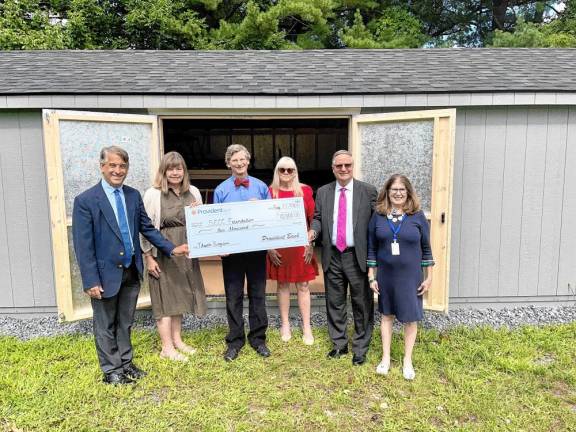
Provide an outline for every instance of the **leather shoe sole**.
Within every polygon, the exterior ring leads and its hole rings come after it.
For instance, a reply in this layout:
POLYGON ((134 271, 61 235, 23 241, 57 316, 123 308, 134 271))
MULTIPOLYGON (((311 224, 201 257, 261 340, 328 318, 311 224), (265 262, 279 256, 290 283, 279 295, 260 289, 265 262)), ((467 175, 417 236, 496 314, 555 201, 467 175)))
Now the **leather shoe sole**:
POLYGON ((130 364, 124 368, 124 374, 128 377, 133 380, 137 380, 142 378, 146 376, 148 374, 133 364, 130 364))
POLYGON ((239 353, 239 349, 231 347, 228 347, 224 354, 224 360, 228 362, 235 360, 238 357, 239 353))
POLYGON ((103 381, 105 384, 116 385, 133 384, 135 381, 129 377, 122 373, 111 373, 104 376, 103 381))
POLYGON ((265 358, 268 357, 270 357, 271 353, 267 346, 263 344, 264 345, 259 345, 258 347, 254 348, 257 354, 265 358))
POLYGON ((348 349, 346 346, 345 348, 339 349, 335 348, 330 351, 327 356, 330 358, 338 358, 344 355, 348 354, 348 349))

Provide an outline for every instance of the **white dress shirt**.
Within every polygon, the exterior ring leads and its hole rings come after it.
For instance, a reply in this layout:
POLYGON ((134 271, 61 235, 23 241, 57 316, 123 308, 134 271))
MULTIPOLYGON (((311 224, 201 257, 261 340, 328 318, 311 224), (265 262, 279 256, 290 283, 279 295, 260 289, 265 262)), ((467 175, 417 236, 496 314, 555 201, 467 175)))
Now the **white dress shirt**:
POLYGON ((346 208, 347 212, 346 217, 346 243, 347 247, 354 247, 353 224, 353 178, 347 185, 343 187, 336 181, 333 219, 332 239, 332 245, 336 246, 337 234, 337 228, 339 204, 341 189, 345 187, 346 203, 346 208))

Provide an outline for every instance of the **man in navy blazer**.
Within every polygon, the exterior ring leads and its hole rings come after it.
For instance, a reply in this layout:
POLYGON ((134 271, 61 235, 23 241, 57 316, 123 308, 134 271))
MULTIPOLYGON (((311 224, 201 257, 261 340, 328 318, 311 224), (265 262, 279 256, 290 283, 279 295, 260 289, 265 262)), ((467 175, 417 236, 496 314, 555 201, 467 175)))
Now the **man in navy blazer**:
POLYGON ((125 150, 116 146, 102 148, 100 155, 101 182, 77 196, 74 201, 73 214, 73 231, 74 249, 79 266, 84 290, 91 298, 95 340, 100 366, 104 374, 103 382, 111 384, 128 384, 146 374, 132 363, 133 353, 130 336, 143 270, 143 263, 139 240, 140 233, 167 256, 188 254, 188 245, 181 245, 176 247, 162 236, 154 227, 145 210, 140 193, 135 189, 123 185, 129 166, 129 156, 125 150))

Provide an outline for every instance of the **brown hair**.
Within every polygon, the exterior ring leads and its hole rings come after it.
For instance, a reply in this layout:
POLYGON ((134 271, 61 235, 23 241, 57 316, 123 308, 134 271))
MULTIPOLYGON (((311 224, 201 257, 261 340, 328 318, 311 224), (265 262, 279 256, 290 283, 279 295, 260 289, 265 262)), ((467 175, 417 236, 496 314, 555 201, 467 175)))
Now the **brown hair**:
POLYGON ((153 186, 158 189, 159 189, 164 193, 168 193, 168 183, 166 174, 168 169, 181 166, 184 172, 181 186, 184 190, 180 191, 185 192, 185 188, 190 186, 188 170, 184 158, 177 152, 174 151, 167 153, 163 156, 158 169, 153 186))
POLYGON ((406 189, 406 193, 407 195, 403 210, 406 214, 413 214, 420 211, 420 201, 411 183, 407 177, 401 174, 394 174, 389 177, 380 191, 376 203, 376 209, 377 213, 385 215, 390 213, 392 210, 392 205, 389 196, 389 190, 395 181, 401 181, 406 189))

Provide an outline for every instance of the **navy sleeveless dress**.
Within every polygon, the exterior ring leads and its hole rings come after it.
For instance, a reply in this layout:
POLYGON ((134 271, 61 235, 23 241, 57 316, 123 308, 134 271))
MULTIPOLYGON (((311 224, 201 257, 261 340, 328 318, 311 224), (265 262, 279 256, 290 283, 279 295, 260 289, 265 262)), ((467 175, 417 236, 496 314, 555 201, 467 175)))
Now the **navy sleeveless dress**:
MULTIPOLYGON (((400 255, 392 255, 391 244, 393 240, 393 234, 386 215, 374 213, 369 224, 368 235, 368 255, 367 259, 369 267, 377 267, 377 280, 380 292, 379 299, 379 312, 385 315, 395 315, 398 320, 403 323, 423 320, 423 313, 422 296, 417 295, 417 290, 423 280, 423 274, 422 267, 434 265, 430 244, 430 228, 423 212, 420 211, 412 215, 404 215, 402 225, 397 235, 400 251, 400 255)), ((400 222, 390 221, 396 229, 400 222)))

